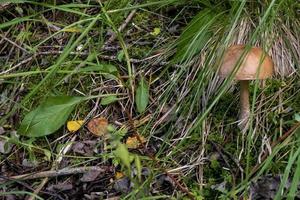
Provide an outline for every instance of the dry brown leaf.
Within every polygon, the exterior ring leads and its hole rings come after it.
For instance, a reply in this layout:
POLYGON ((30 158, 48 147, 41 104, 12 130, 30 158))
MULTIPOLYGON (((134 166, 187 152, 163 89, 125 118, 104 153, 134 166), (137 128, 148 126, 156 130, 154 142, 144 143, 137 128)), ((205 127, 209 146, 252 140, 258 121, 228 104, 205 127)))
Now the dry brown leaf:
POLYGON ((136 149, 142 144, 140 143, 142 142, 143 143, 147 142, 146 141, 144 137, 142 136, 134 136, 132 137, 128 137, 126 141, 126 144, 127 148, 132 149, 136 149), (140 142, 140 139, 141 141, 141 142, 140 142))
POLYGON ((108 120, 106 118, 100 117, 99 118, 95 118, 90 121, 87 125, 89 131, 95 135, 99 137, 99 136, 103 136, 107 134, 108 130, 107 131, 108 125, 108 120))

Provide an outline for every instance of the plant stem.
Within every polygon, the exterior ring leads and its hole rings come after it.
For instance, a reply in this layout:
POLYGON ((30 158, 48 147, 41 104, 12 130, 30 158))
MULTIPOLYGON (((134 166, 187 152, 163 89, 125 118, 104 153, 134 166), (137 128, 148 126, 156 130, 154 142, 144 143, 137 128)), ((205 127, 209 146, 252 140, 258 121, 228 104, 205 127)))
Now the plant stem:
POLYGON ((246 130, 249 119, 250 112, 249 103, 249 81, 247 80, 241 80, 240 83, 240 88, 241 92, 240 97, 240 106, 241 108, 239 118, 239 127, 242 131, 246 130))

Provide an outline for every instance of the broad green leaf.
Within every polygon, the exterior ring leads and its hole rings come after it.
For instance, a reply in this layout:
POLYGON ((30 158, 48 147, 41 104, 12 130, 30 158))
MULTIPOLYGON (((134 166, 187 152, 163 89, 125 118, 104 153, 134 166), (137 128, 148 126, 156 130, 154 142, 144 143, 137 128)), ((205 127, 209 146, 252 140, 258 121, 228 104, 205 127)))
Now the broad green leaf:
POLYGON ((64 124, 76 105, 86 98, 82 97, 61 96, 54 96, 50 97, 43 103, 34 110, 28 113, 24 118, 20 126, 18 131, 19 133, 29 137, 39 137, 48 135, 53 133, 56 131, 64 124))
POLYGON ((118 143, 118 145, 115 151, 114 152, 115 156, 129 169, 130 169, 130 155, 128 151, 128 150, 124 144, 120 143, 118 143))
POLYGON ((149 102, 149 87, 147 82, 146 82, 143 77, 140 82, 136 91, 135 102, 136 102, 137 110, 140 113, 144 112, 149 102))
POLYGON ((114 96, 110 96, 102 98, 100 104, 103 105, 107 105, 117 101, 118 100, 117 96, 113 95, 114 96))

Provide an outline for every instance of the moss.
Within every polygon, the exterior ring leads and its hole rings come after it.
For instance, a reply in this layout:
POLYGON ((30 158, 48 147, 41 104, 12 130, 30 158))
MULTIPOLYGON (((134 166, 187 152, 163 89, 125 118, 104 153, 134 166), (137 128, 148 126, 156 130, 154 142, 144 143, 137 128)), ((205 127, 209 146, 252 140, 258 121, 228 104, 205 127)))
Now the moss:
POLYGON ((214 133, 210 133, 208 136, 208 140, 214 142, 219 143, 223 143, 224 139, 222 135, 217 132, 212 132, 214 133))
POLYGON ((213 157, 215 158, 211 158, 210 167, 215 170, 221 167, 220 166, 220 165, 217 159, 218 158, 213 157))
POLYGON ((129 54, 134 58, 140 59, 145 57, 149 52, 151 49, 151 47, 146 45, 144 46, 134 46, 130 48, 129 49, 129 54))

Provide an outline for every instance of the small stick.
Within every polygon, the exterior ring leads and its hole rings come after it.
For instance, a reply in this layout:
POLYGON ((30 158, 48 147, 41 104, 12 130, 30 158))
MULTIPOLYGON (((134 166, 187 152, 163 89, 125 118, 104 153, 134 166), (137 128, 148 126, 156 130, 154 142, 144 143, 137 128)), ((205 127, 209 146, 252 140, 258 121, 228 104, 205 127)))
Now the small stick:
POLYGON ((58 170, 51 170, 34 173, 32 173, 20 175, 8 177, 8 179, 13 180, 26 180, 42 178, 48 177, 46 178, 53 177, 62 176, 76 174, 80 174, 85 173, 91 171, 98 171, 102 173, 109 171, 111 171, 111 167, 107 166, 88 166, 84 167, 70 168, 65 168, 58 170))
MULTIPOLYGON (((51 170, 54 170, 59 165, 63 158, 63 154, 64 155, 71 149, 72 145, 72 143, 71 143, 65 147, 60 151, 58 156, 54 162, 53 161, 51 170)), ((46 184, 48 182, 49 178, 49 176, 46 176, 41 182, 35 190, 34 189, 34 194, 38 195, 38 194, 46 184)), ((32 195, 30 196, 29 196, 27 200, 34 200, 36 196, 32 195)), ((70 141, 73 142, 76 140, 77 135, 74 135, 71 139, 70 141)))
POLYGON ((23 51, 27 53, 29 53, 26 49, 16 43, 5 36, 1 34, 0 33, 0 37, 1 37, 5 40, 10 43, 14 46, 15 46, 23 51))
MULTIPOLYGON (((130 21, 131 21, 137 10, 135 9, 133 10, 132 10, 125 20, 123 24, 120 24, 122 25, 118 28, 118 32, 122 32, 126 27, 130 21)), ((109 39, 105 42, 104 46, 106 46, 112 42, 117 38, 117 34, 115 33, 113 33, 109 39)))

